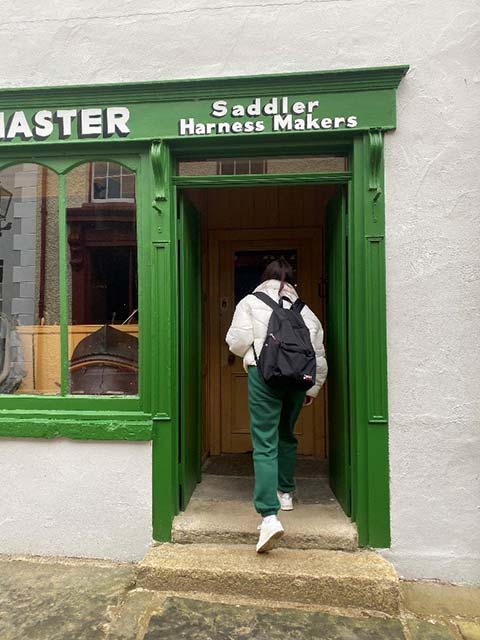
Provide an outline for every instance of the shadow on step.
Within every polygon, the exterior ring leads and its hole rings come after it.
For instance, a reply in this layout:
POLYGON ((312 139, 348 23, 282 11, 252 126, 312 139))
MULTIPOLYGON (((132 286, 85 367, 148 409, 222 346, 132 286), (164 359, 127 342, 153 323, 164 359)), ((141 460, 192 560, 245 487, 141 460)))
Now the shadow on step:
MULTIPOLYGON (((212 475, 235 476, 253 476, 253 464, 251 452, 242 454, 225 454, 214 456, 210 456, 205 462, 203 469, 204 474, 212 475)), ((296 467, 296 478, 313 478, 328 477, 328 461, 324 459, 307 456, 298 456, 296 467)))

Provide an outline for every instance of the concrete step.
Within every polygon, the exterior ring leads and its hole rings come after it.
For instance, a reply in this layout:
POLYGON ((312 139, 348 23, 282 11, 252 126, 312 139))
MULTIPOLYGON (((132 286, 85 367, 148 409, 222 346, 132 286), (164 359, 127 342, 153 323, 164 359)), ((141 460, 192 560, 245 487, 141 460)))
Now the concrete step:
MULTIPOLYGON (((262 521, 249 502, 205 502, 196 500, 191 502, 186 511, 175 517, 172 529, 172 541, 179 544, 207 543, 255 544, 258 537, 257 525, 262 521)), ((297 505, 293 511, 278 513, 286 534, 278 541, 281 547, 301 549, 322 549, 352 551, 358 549, 356 529, 337 504, 330 505, 297 505)))
POLYGON ((319 550, 302 550, 279 548, 265 554, 256 554, 251 545, 231 545, 205 544, 183 545, 166 543, 153 547, 139 566, 136 585, 141 588, 158 591, 197 592, 224 594, 252 597, 257 600, 264 600, 375 611, 395 615, 399 613, 400 591, 398 578, 392 565, 375 552, 369 551, 350 552, 319 550))

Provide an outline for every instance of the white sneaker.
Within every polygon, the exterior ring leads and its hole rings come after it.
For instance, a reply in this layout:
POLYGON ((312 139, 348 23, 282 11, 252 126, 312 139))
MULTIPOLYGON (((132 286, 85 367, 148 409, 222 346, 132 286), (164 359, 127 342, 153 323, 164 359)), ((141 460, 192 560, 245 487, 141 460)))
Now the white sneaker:
POLYGON ((283 527, 278 519, 275 517, 265 521, 265 519, 259 527, 258 525, 258 530, 260 531, 259 538, 256 548, 256 553, 263 553, 268 551, 273 548, 275 541, 284 535, 284 531, 283 527))
POLYGON ((286 511, 294 510, 293 509, 293 498, 292 494, 288 493, 283 493, 279 491, 277 491, 278 498, 280 503, 281 510, 286 511))

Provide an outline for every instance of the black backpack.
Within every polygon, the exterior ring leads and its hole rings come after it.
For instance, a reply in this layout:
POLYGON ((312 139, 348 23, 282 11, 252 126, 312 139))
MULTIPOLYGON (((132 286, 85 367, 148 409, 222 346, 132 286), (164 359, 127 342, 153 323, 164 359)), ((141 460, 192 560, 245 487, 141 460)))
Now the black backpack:
POLYGON ((272 313, 269 321, 266 338, 259 356, 254 352, 257 367, 267 385, 277 388, 290 388, 300 390, 307 390, 315 384, 316 372, 316 356, 311 342, 309 330, 300 313, 305 304, 297 299, 289 309, 283 307, 283 299, 278 303, 264 293, 257 292, 252 294, 272 308, 272 313))

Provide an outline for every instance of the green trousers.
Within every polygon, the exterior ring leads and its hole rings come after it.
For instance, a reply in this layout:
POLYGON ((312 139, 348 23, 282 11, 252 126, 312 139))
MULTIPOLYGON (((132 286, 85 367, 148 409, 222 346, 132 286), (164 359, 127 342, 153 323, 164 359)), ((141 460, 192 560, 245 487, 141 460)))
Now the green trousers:
POLYGON ((264 517, 276 514, 280 507, 276 489, 284 492, 291 492, 295 489, 294 478, 297 444, 297 439, 294 434, 295 423, 305 400, 305 391, 282 389, 274 389, 265 384, 261 375, 255 366, 249 366, 248 371, 248 394, 250 425, 253 447, 253 457, 255 478, 254 497, 255 510, 264 517))

